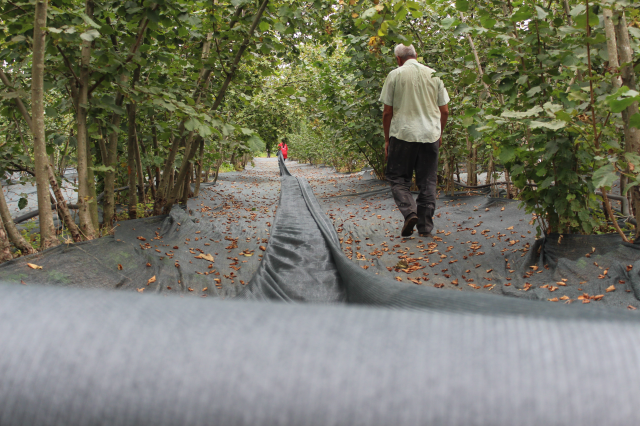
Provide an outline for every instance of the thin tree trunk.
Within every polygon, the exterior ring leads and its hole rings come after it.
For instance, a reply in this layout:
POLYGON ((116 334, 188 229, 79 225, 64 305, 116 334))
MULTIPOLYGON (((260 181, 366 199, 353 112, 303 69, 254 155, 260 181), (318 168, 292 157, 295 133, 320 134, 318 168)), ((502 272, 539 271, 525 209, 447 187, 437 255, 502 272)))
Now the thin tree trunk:
POLYGON ((199 195, 201 179, 204 151, 204 139, 200 139, 200 145, 199 158, 196 170, 196 177, 195 184, 194 197, 197 197, 199 195))
POLYGON ((93 168, 93 155, 92 157, 88 136, 87 139, 87 147, 86 151, 87 155, 87 181, 90 200, 89 204, 89 210, 91 217, 92 225, 94 230, 99 230, 99 219, 98 212, 97 195, 95 181, 95 174, 93 168))
POLYGON ((184 182, 188 172, 191 164, 191 160, 195 154, 196 151, 199 144, 195 142, 192 142, 189 147, 188 153, 185 148, 185 155, 183 158, 183 162, 182 164, 176 180, 177 185, 176 185, 168 198, 164 207, 165 212, 167 215, 170 211, 173 205, 180 196, 180 184, 184 182))
MULTIPOLYGON (((146 204, 145 190, 144 179, 144 173, 141 160, 140 147, 139 140, 137 134, 137 129, 134 122, 134 140, 135 156, 137 172, 137 176, 138 196, 140 203, 146 204)), ((135 103, 133 106, 134 110, 136 108, 135 103)))
POLYGON ((52 170, 53 166, 50 166, 48 170, 49 183, 54 193, 59 216, 61 217, 65 225, 72 236, 72 239, 76 242, 82 241, 82 236, 69 210, 64 197, 55 177, 52 170))
MULTIPOLYGON (((108 164, 104 164, 112 167, 114 171, 107 171, 105 175, 105 185, 103 207, 103 219, 105 226, 112 226, 115 213, 115 187, 116 173, 117 149, 118 135, 115 130, 109 134, 108 157, 108 164)), ((136 40, 129 50, 129 53, 125 62, 129 62, 135 55, 141 44, 148 25, 148 18, 144 17, 139 23, 137 33, 136 40)), ((121 115, 113 113, 111 121, 115 128, 119 128, 121 121, 121 115)), ((115 103, 118 107, 122 106, 124 98, 123 93, 117 93, 115 103)), ((121 74, 120 79, 122 84, 126 83, 127 77, 125 74, 121 74)), ((160 5, 156 4, 151 10, 155 10, 160 5)))
POLYGON ((65 143, 65 146, 63 152, 60 157, 60 160, 58 166, 58 171, 59 169, 58 175, 62 177, 64 176, 64 172, 66 168, 67 158, 70 139, 73 135, 73 129, 70 129, 70 134, 65 143))
MULTIPOLYGON (((175 189, 173 185, 169 183, 169 172, 174 170, 175 157, 181 144, 185 143, 185 156, 189 150, 188 148, 193 138, 194 132, 190 131, 187 135, 184 135, 186 119, 183 119, 179 126, 178 137, 172 141, 172 145, 169 151, 169 155, 164 166, 162 175, 159 181, 154 204, 154 214, 159 215, 163 210, 168 211, 171 207, 165 208, 165 205, 175 189)), ((202 92, 207 85, 212 71, 211 67, 206 67, 201 70, 199 76, 197 86, 192 97, 196 100, 197 105, 200 101, 202 92)), ((204 60, 208 58, 211 46, 213 33, 208 33, 207 38, 203 45, 201 57, 204 60)), ((154 128, 154 144, 158 144, 154 128)), ((184 157, 183 161, 190 160, 190 158, 184 157)), ((237 11, 239 14, 240 7, 237 11)))
MULTIPOLYGON (((633 63, 632 50, 630 45, 628 29, 624 12, 616 12, 613 20, 615 24, 617 43, 619 58, 619 62, 627 65, 621 68, 622 84, 628 87, 632 90, 637 90, 635 73, 633 69, 633 63)), ((638 102, 633 102, 626 110, 622 111, 625 141, 625 151, 638 154, 640 151, 640 129, 630 126, 629 123, 631 116, 638 113, 638 102)), ((636 220, 640 223, 640 191, 637 186, 630 190, 631 194, 632 204, 636 220)), ((640 237, 640 226, 636 226, 636 238, 640 237)))
MULTIPOLYGON (((47 175, 51 188, 54 192, 57 202, 57 206, 64 222, 73 238, 76 242, 81 241, 81 235, 70 213, 56 179, 54 172, 54 163, 48 163, 47 171, 47 175)), ((34 252, 32 246, 26 242, 16 229, 3 196, 0 202, 0 210, 3 209, 2 204, 4 204, 5 213, 1 213, 10 239, 22 252, 28 254, 34 252)), ((20 98, 16 97, 14 100, 21 114, 32 134, 34 133, 33 128, 33 121, 20 98)), ((61 170, 60 175, 63 175, 63 167, 69 144, 69 139, 68 137, 60 162, 61 170)), ((0 69, 0 80, 10 88, 10 82, 4 73, 0 69)), ((71 137, 73 134, 73 130, 71 130, 71 137)), ((21 140, 23 134, 20 132, 21 140)))
MULTIPOLYGON (((617 91, 621 87, 622 83, 621 77, 618 74, 619 65, 617 44, 615 32, 615 25, 613 19, 613 13, 611 9, 604 8, 603 12, 605 32, 607 40, 607 50, 609 59, 608 62, 612 74, 611 81, 613 91, 617 91)), ((623 193, 627 180, 625 175, 621 173, 619 187, 621 196, 623 193)))
POLYGON ((0 262, 8 261, 14 259, 10 249, 10 243, 7 237, 7 233, 5 232, 5 228, 1 218, 0 219, 0 262))
POLYGON ((56 238, 50 201, 49 185, 47 173, 48 159, 46 151, 44 115, 44 68, 47 10, 48 0, 36 0, 33 40, 32 77, 31 95, 33 120, 32 127, 34 142, 34 152, 38 203, 41 240, 41 248, 45 249, 58 245, 60 241, 56 238))
POLYGON ((188 173, 184 180, 182 191, 182 204, 187 205, 189 196, 191 191, 191 182, 192 178, 193 164, 190 163, 188 167, 188 173))
POLYGON ((472 142, 469 137, 468 132, 465 131, 465 135, 466 145, 468 153, 467 162, 467 185, 474 185, 475 175, 474 151, 473 149, 472 142))
MULTIPOLYGON (((95 203, 96 199, 91 199, 91 193, 89 184, 88 157, 87 129, 88 103, 88 97, 90 78, 91 42, 83 41, 82 44, 80 73, 76 104, 77 110, 77 144, 78 188, 78 213, 80 221, 80 228, 86 239, 90 240, 95 238, 95 230, 89 205, 89 201, 95 203)), ((93 0, 86 0, 86 15, 92 18, 93 14, 93 0)))
POLYGON ((614 91, 617 91, 622 85, 621 76, 616 75, 619 67, 618 55, 618 51, 615 30, 615 25, 613 19, 613 13, 611 9, 604 8, 603 11, 605 31, 607 40, 607 49, 609 60, 608 60, 612 73, 611 81, 614 91))
MULTIPOLYGON (((155 126, 155 120, 152 116, 151 122, 153 149, 153 156, 159 156, 159 148, 157 134, 157 130, 155 126)), ((160 181, 160 167, 156 166, 155 169, 155 186, 159 185, 160 181)), ((155 190, 154 191, 154 201, 156 197, 155 190)))
MULTIPOLYGON (((115 214, 115 185, 117 165, 117 155, 118 135, 117 131, 112 130, 109 136, 107 147, 107 158, 105 165, 113 170, 105 172, 105 177, 103 205, 103 223, 105 227, 112 227, 115 214)), ((120 128, 122 116, 114 112, 111 118, 111 123, 114 129, 120 128)), ((122 93, 117 93, 115 103, 119 108, 123 105, 124 97, 122 93)), ((121 83, 124 84, 127 80, 126 76, 121 76, 121 83)))
POLYGON ((130 219, 134 219, 137 217, 136 210, 137 208, 136 173, 135 144, 136 146, 135 133, 135 119, 136 111, 134 102, 127 105, 128 117, 128 142, 127 146, 128 170, 128 187, 129 185, 128 194, 129 194, 128 201, 128 213, 130 219))
POLYGON ((22 254, 30 254, 35 253, 35 249, 27 242, 17 229, 10 213, 4 194, 1 182, 0 184, 0 217, 4 223, 4 227, 8 234, 10 241, 20 250, 22 254))
MULTIPOLYGON (((149 186, 151 191, 151 195, 154 200, 156 196, 156 191, 155 187, 153 174, 151 169, 148 165, 146 168, 149 178, 149 186)), ((137 138, 139 144, 142 149, 142 153, 145 155, 149 155, 145 146, 142 138, 137 138)), ((147 201, 145 198, 145 205, 147 201)), ((141 163, 140 166, 141 168, 141 163)))

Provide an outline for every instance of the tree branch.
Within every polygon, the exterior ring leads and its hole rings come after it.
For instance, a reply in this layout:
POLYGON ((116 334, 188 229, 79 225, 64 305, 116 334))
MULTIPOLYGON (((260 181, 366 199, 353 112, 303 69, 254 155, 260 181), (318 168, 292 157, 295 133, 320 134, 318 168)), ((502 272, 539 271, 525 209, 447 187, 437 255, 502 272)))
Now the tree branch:
POLYGON ((225 80, 217 95, 214 103, 212 107, 212 111, 216 111, 220 104, 234 75, 241 58, 248 45, 253 34, 261 19, 262 15, 268 4, 269 0, 264 0, 257 11, 251 26, 233 61, 230 71, 225 80))
MULTIPOLYGON (((144 17, 141 21, 138 28, 138 34, 136 40, 123 64, 119 65, 117 69, 112 73, 102 75, 89 90, 89 97, 96 88, 100 86, 108 76, 116 73, 127 63, 131 61, 135 55, 142 41, 145 32, 148 25, 148 18, 144 17)), ((159 6, 159 4, 155 4, 151 11, 155 11, 159 6)))
MULTIPOLYGON (((19 111, 27 123, 31 131, 32 128, 32 120, 30 115, 21 99, 17 96, 14 100, 16 104, 19 111)), ((7 76, 1 68, 0 70, 0 79, 5 86, 7 87, 10 92, 15 92, 16 90, 11 84, 7 76)))
POLYGON ((62 50, 57 44, 56 46, 58 50, 62 56, 67 67, 70 71, 76 82, 76 84, 79 84, 79 79, 77 75, 73 69, 71 64, 69 60, 62 50))

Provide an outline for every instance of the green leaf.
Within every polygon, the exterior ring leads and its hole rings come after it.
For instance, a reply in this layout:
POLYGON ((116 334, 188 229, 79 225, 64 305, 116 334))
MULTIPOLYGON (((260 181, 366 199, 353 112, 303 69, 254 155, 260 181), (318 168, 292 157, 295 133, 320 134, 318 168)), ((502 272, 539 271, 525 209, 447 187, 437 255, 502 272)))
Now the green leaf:
POLYGON ((269 30, 270 26, 268 22, 264 21, 262 21, 261 23, 260 21, 259 27, 262 32, 265 32, 269 30))
POLYGON ((100 29, 101 27, 102 26, 98 24, 92 19, 87 15, 85 13, 81 13, 81 16, 86 23, 96 29, 100 29))
POLYGON ((640 182, 636 181, 631 181, 633 182, 628 182, 625 186, 623 193, 623 195, 625 195, 626 196, 628 192, 631 188, 640 184, 640 182))
POLYGON ((531 121, 529 124, 530 128, 534 129, 539 128, 546 128, 552 130, 558 130, 565 127, 566 126, 566 122, 561 120, 554 120, 552 121, 545 122, 537 121, 531 121))
POLYGON ((18 202, 18 207, 21 211, 22 210, 28 205, 28 199, 23 197, 24 198, 20 198, 18 202))
POLYGON ((469 8, 469 5, 468 0, 456 0, 455 3, 456 9, 461 12, 467 12, 469 8))
POLYGON ((638 99, 635 97, 626 97, 628 98, 616 99, 610 100, 609 103, 611 110, 611 112, 615 113, 619 113, 626 109, 629 106, 634 103, 638 99))
POLYGON ((45 110, 45 114, 50 117, 54 118, 58 116, 58 114, 57 109, 50 107, 46 107, 45 110))
POLYGON ((540 86, 536 86, 527 91, 526 95, 529 97, 531 97, 538 93, 540 93, 542 90, 540 86))
MULTIPOLYGON (((543 181, 539 184, 538 188, 541 189, 545 189, 547 188, 552 184, 554 180, 553 176, 549 176, 543 181)), ((564 202, 567 200, 560 200, 564 202)))
POLYGON ((599 169, 594 173, 592 178, 595 188, 609 187, 620 178, 616 173, 613 163, 609 163, 599 169))
POLYGON ((453 24, 455 22, 455 18, 451 17, 448 17, 441 20, 441 24, 443 28, 448 30, 453 24))
POLYGON ((97 30, 93 29, 92 29, 85 32, 80 35, 80 38, 88 42, 92 41, 96 38, 100 36, 100 34, 97 30))
POLYGON ((96 165, 92 167, 89 167, 95 172, 104 173, 109 172, 113 172, 116 170, 111 166, 100 165, 96 165))
POLYGON ((376 7, 373 7, 366 10, 366 11, 362 13, 361 18, 363 19, 367 19, 372 18, 375 14, 376 16, 377 10, 374 8, 376 7))
POLYGON ((193 131, 200 126, 201 126, 201 124, 198 120, 194 118, 190 118, 189 120, 185 122, 185 129, 189 131, 193 131))
POLYGON ((495 19, 488 17, 490 16, 486 16, 481 18, 480 19, 481 24, 484 28, 491 29, 496 25, 497 21, 495 19))
POLYGON ((548 14, 545 10, 540 7, 536 5, 535 7, 537 14, 537 18, 541 20, 545 19, 546 18, 548 14))
POLYGON ((511 161, 515 160, 516 154, 516 149, 511 147, 505 147, 501 149, 499 156, 500 160, 504 163, 513 162, 511 161))
POLYGON ((501 117, 510 118, 525 118, 535 116, 539 114, 539 113, 543 111, 542 107, 536 105, 532 108, 524 112, 508 111, 510 110, 504 111, 501 115, 501 117))
MULTIPOLYGON (((576 28, 586 28, 586 23, 587 15, 585 12, 574 17, 575 25, 576 28)), ((599 26, 599 20, 598 16, 597 16, 590 7, 589 14, 589 26, 593 28, 599 26)))
POLYGON ((527 6, 523 6, 525 7, 520 7, 518 11, 511 17, 511 22, 517 22, 526 20, 534 18, 533 17, 533 11, 527 6))

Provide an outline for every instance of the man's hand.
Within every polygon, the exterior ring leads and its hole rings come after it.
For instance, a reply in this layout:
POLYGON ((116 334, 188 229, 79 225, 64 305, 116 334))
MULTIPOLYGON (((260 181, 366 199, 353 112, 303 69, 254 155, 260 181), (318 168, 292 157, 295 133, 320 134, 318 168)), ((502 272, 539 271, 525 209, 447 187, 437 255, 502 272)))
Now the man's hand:
POLYGON ((442 135, 446 126, 448 119, 449 114, 449 110, 448 105, 442 105, 444 106, 439 106, 439 108, 441 115, 440 121, 441 123, 441 134, 440 138, 438 142, 438 147, 439 149, 442 143, 442 135))
POLYGON ((390 126, 393 116, 393 107, 385 104, 383 112, 383 128, 385 140, 385 162, 387 161, 388 155, 388 149, 390 137, 390 126))
POLYGON ((389 141, 387 138, 385 141, 385 164, 388 160, 388 157, 389 141))

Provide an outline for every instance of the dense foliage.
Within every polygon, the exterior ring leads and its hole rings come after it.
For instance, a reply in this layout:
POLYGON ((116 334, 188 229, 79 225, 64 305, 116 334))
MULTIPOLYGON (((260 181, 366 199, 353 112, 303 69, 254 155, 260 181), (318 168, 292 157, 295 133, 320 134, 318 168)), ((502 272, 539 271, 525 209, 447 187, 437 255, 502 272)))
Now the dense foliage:
MULTIPOLYGON (((4 172, 24 171, 38 181, 44 247, 57 243, 45 220, 50 211, 49 184, 64 217, 65 201, 56 190, 65 167, 77 167, 80 226, 64 221, 74 240, 91 239, 111 229, 117 201, 127 204, 129 218, 145 212, 139 205, 152 204, 156 215, 191 195, 190 183, 214 176, 225 161, 241 168, 256 152, 274 153, 279 140, 290 143, 290 156, 313 163, 326 163, 348 172, 369 165, 384 179, 383 140, 379 94, 386 75, 397 65, 391 51, 396 43, 415 44, 420 60, 437 71, 451 95, 450 118, 441 149, 441 184, 453 191, 454 176, 463 164, 470 184, 478 184, 477 171, 487 171, 487 182, 495 183, 498 175, 507 180, 510 197, 518 197, 529 212, 535 213, 541 232, 580 233, 609 232, 606 215, 599 212, 599 189, 604 195, 618 182, 631 199, 636 216, 640 214, 638 179, 640 142, 636 64, 640 34, 637 5, 623 1, 486 1, 341 0, 294 1, 244 0, 218 1, 159 0, 129 1, 38 0, 34 2, 2 2, 0 8, 2 78, 0 167, 4 172), (98 223, 98 202, 104 210, 104 223, 98 223), (116 188, 127 186, 132 189, 117 195, 116 188)), ((11 218, 4 212, 1 218, 14 246, 22 244, 11 238, 11 218)))

